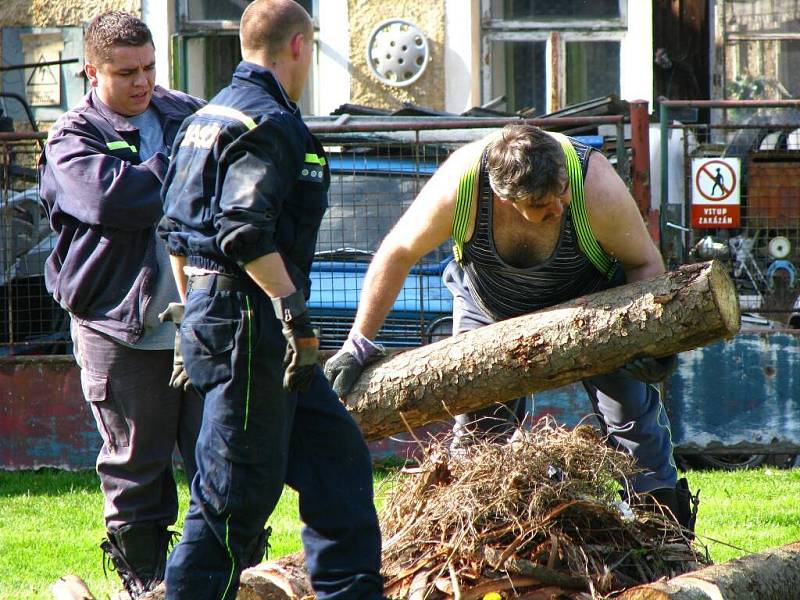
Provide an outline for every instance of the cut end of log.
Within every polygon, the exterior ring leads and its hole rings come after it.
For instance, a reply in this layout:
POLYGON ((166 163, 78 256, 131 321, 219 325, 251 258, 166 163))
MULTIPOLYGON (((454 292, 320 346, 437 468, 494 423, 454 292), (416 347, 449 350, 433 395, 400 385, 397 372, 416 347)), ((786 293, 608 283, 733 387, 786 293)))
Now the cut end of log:
POLYGON ((741 329, 741 315, 738 295, 733 281, 724 265, 719 260, 712 260, 710 264, 708 277, 720 318, 727 332, 726 338, 732 337, 741 329))
POLYGON ((95 600, 95 596, 91 593, 86 584, 81 578, 75 575, 69 574, 59 578, 51 587, 51 590, 55 600, 95 600))

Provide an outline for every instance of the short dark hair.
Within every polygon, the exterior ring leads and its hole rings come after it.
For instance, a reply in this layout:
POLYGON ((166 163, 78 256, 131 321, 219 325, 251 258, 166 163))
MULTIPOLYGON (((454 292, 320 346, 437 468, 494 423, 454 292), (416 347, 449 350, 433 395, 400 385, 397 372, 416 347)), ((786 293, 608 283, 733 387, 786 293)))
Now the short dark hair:
POLYGON ((268 57, 273 57, 286 47, 296 33, 302 33, 308 36, 313 34, 313 24, 307 11, 298 3, 293 0, 255 0, 247 6, 240 22, 240 37, 243 50, 257 52, 265 51, 268 57))
POLYGON ((560 143, 538 127, 526 124, 514 124, 504 127, 499 138, 490 145, 487 155, 487 166, 491 187, 497 196, 513 201, 529 199, 535 204, 546 196, 563 191, 566 180, 565 159, 560 143))
POLYGON ((152 35, 146 24, 140 19, 129 13, 123 11, 111 10, 94 17, 88 26, 84 36, 84 49, 87 61, 93 64, 102 64, 111 60, 112 49, 117 46, 129 46, 136 47, 148 44, 154 45, 152 35))

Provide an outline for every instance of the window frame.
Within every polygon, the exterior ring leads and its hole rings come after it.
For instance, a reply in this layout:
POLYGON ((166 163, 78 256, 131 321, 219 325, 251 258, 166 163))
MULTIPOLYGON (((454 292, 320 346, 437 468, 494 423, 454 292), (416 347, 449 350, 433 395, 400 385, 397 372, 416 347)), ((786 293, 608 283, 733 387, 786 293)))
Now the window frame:
MULTIPOLYGON (((189 5, 193 0, 178 0, 177 13, 177 19, 179 27, 179 32, 193 32, 197 30, 218 30, 226 31, 239 29, 240 20, 218 20, 190 19, 190 14, 189 5)), ((320 0, 312 0, 312 19, 314 22, 315 31, 319 31, 319 24, 318 20, 320 0)))
POLYGON ((566 106, 566 44, 570 42, 615 42, 620 44, 619 93, 622 86, 622 43, 628 32, 628 0, 619 0, 620 17, 611 19, 539 20, 515 20, 493 19, 491 15, 492 0, 481 0, 481 13, 484 17, 481 26, 481 102, 485 105, 495 100, 491 95, 494 74, 492 64, 492 44, 496 42, 542 42, 546 44, 545 78, 546 90, 545 95, 546 101, 545 114, 566 106))

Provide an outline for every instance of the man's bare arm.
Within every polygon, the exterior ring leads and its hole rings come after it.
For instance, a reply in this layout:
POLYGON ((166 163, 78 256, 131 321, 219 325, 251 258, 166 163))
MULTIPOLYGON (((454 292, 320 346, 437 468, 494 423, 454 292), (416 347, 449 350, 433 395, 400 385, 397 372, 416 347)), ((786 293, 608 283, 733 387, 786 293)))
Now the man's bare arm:
POLYGON ((585 185, 586 205, 590 223, 595 237, 605 251, 618 259, 624 268, 628 282, 643 280, 662 274, 665 270, 662 257, 649 234, 636 204, 624 183, 604 156, 599 153, 592 153, 585 185))
POLYGON ((287 296, 296 291, 296 287, 288 274, 282 257, 276 252, 262 256, 244 265, 244 269, 253 281, 271 298, 278 298, 287 296))
POLYGON ((184 272, 184 268, 186 264, 186 256, 170 255, 170 263, 171 269, 180 300, 184 305, 186 302, 187 277, 184 272))
POLYGON ((452 154, 426 184, 412 204, 383 241, 371 263, 365 278, 353 329, 367 338, 374 338, 392 307, 410 270, 417 261, 448 239, 451 233, 456 194, 460 178, 479 156, 486 142, 481 141, 464 146, 452 154))

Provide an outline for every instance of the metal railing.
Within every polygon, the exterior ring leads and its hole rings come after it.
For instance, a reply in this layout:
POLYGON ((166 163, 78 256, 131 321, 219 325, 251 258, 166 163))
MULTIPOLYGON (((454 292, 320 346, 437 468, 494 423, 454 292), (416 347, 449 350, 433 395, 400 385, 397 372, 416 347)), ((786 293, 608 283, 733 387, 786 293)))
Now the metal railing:
MULTIPOLYGON (((321 329, 323 348, 337 348, 346 336, 356 310, 366 268, 380 243, 441 163, 459 146, 488 134, 492 130, 521 119, 451 118, 402 118, 380 119, 343 116, 336 120, 309 119, 309 128, 319 136, 327 151, 332 174, 328 208, 318 238, 316 259, 312 269, 312 295, 309 303, 314 323, 321 329)), ((68 318, 47 293, 43 282, 44 264, 55 241, 39 205, 35 165, 45 134, 19 132, 0 134, 0 230, 3 239, 0 264, 0 355, 68 353, 69 347, 68 318)), ((413 268, 377 340, 393 347, 408 347, 426 343, 448 334, 452 298, 441 282, 442 271, 452 253, 448 242, 432 252, 413 268)), ((601 124, 617 134, 590 139, 613 161, 624 180, 631 181, 631 144, 624 139, 624 116, 529 119, 529 123, 575 135, 594 135, 601 124)))

